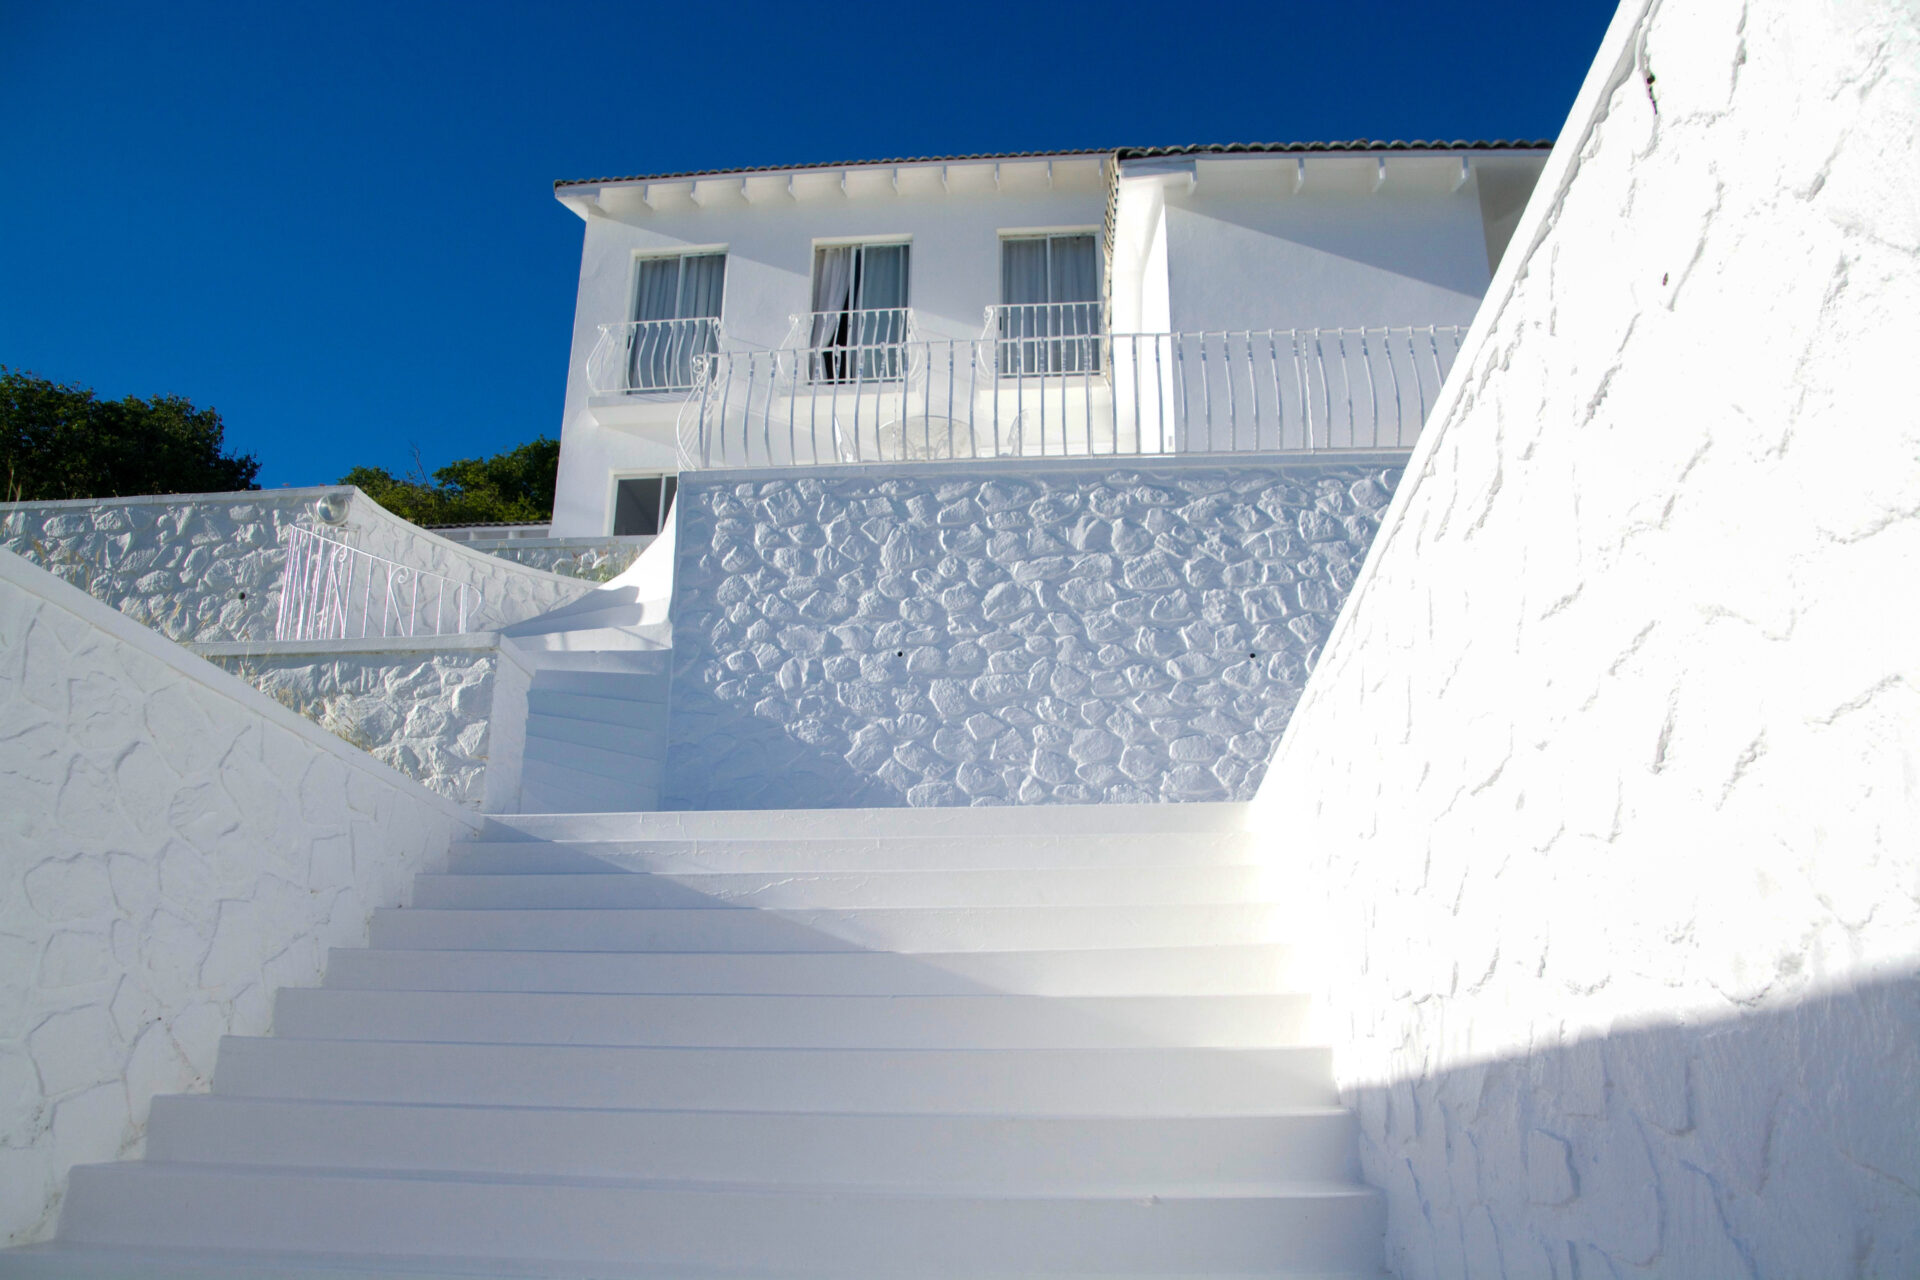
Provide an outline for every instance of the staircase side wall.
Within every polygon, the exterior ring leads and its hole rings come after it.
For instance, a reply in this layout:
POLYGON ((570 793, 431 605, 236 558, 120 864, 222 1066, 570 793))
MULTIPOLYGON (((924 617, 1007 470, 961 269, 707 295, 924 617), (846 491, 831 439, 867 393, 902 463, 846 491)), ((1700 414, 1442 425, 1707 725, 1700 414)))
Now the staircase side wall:
POLYGON ((1400 1276, 1887 1276, 1920 1274, 1920 615, 1920 430, 1911 375, 1920 286, 1920 13, 1910 4, 1704 3, 1624 6, 1253 806, 1276 866, 1295 878, 1334 1026, 1339 1081, 1361 1118, 1364 1171, 1387 1194, 1389 1262, 1400 1276))
POLYGON ((153 1094, 207 1088, 220 1035, 266 1033, 275 988, 318 983, 329 946, 364 945, 371 909, 403 901, 414 874, 440 864, 451 839, 477 829, 479 820, 213 666, 14 555, 0 551, 0 1188, 0 1235, 14 1245, 50 1235, 68 1167, 137 1152, 153 1094))
POLYGON ((286 706, 435 792, 469 808, 481 808, 500 719, 495 705, 512 706, 511 690, 503 699, 499 681, 503 654, 496 631, 439 637, 366 641, 302 641, 189 645, 194 651, 286 706))
POLYGON ((674 667, 666 808, 756 808, 1238 800, 1251 796, 1399 476, 1398 456, 1342 461, 1080 461, 856 467, 682 475, 673 606, 674 667))

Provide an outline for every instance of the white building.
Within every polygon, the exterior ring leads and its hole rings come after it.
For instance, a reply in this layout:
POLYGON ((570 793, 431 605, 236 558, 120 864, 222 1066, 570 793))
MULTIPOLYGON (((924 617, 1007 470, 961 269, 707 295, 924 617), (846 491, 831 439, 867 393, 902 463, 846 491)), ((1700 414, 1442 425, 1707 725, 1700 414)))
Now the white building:
POLYGON ((1185 147, 936 158, 562 181, 555 195, 587 223, 564 413, 555 536, 656 532, 680 468, 1011 455, 1409 448, 1546 158, 1546 143, 1352 143, 1185 147))

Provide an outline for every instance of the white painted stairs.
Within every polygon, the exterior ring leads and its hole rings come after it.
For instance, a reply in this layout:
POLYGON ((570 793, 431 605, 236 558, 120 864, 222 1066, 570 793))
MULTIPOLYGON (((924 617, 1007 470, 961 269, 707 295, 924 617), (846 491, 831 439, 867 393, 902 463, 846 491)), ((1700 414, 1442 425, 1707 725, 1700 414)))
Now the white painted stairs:
POLYGON ((1239 828, 1240 805, 510 816, 452 851, 448 872, 418 878, 410 907, 377 913, 370 948, 334 953, 322 988, 280 992, 273 1037, 224 1040, 210 1094, 156 1100, 144 1160, 75 1168, 54 1244, 0 1254, 0 1275, 724 1277, 1380 1277, 1382 1204, 1357 1178, 1354 1119, 1335 1102, 1326 1048, 1311 1044, 1308 1005, 1289 989, 1294 957, 1277 934, 1274 886, 1239 828))

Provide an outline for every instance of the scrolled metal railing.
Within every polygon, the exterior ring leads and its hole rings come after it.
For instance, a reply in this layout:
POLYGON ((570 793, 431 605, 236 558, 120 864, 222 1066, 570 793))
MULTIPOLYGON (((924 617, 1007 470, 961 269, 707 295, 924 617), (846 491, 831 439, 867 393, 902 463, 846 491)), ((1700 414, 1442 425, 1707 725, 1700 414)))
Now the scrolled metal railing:
POLYGON ((638 321, 600 325, 600 336, 587 361, 587 384, 593 394, 608 395, 691 390, 695 384, 694 364, 698 358, 718 350, 723 333, 717 317, 638 321))
POLYGON ((697 361, 697 389, 683 410, 679 433, 682 466, 689 469, 1015 457, 1068 457, 1402 449, 1411 448, 1459 350, 1465 327, 1439 325, 1005 337, 990 315, 988 334, 978 339, 891 342, 874 349, 901 369, 896 378, 866 378, 863 350, 849 349, 848 379, 816 378, 809 349, 720 352, 697 361), (1083 356, 1057 358, 1045 343, 1086 344, 1083 356))
POLYGON ((306 526, 289 527, 275 630, 276 640, 331 640, 457 634, 473 630, 485 601, 477 587, 376 556, 306 526))

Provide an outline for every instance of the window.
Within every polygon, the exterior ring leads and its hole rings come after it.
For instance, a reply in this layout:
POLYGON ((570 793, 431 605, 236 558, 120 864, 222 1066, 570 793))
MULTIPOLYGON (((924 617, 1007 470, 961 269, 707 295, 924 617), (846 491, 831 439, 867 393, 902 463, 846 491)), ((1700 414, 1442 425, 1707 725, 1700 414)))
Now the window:
POLYGON ((902 344, 908 340, 908 285, 909 245, 903 243, 824 246, 815 249, 812 313, 809 340, 811 378, 816 381, 889 380, 903 376, 902 344))
POLYGON ((641 258, 637 264, 627 360, 627 386, 629 390, 681 390, 693 386, 693 357, 716 350, 726 262, 724 252, 641 258))
POLYGON ((675 494, 676 477, 672 475, 653 475, 621 479, 617 481, 613 535, 658 535, 663 529, 675 494))
POLYGON ((1002 305, 999 311, 999 365, 1001 374, 1098 372, 1100 365, 1100 343, 1104 328, 1097 246, 1092 233, 1007 237, 1002 240, 1002 305))

